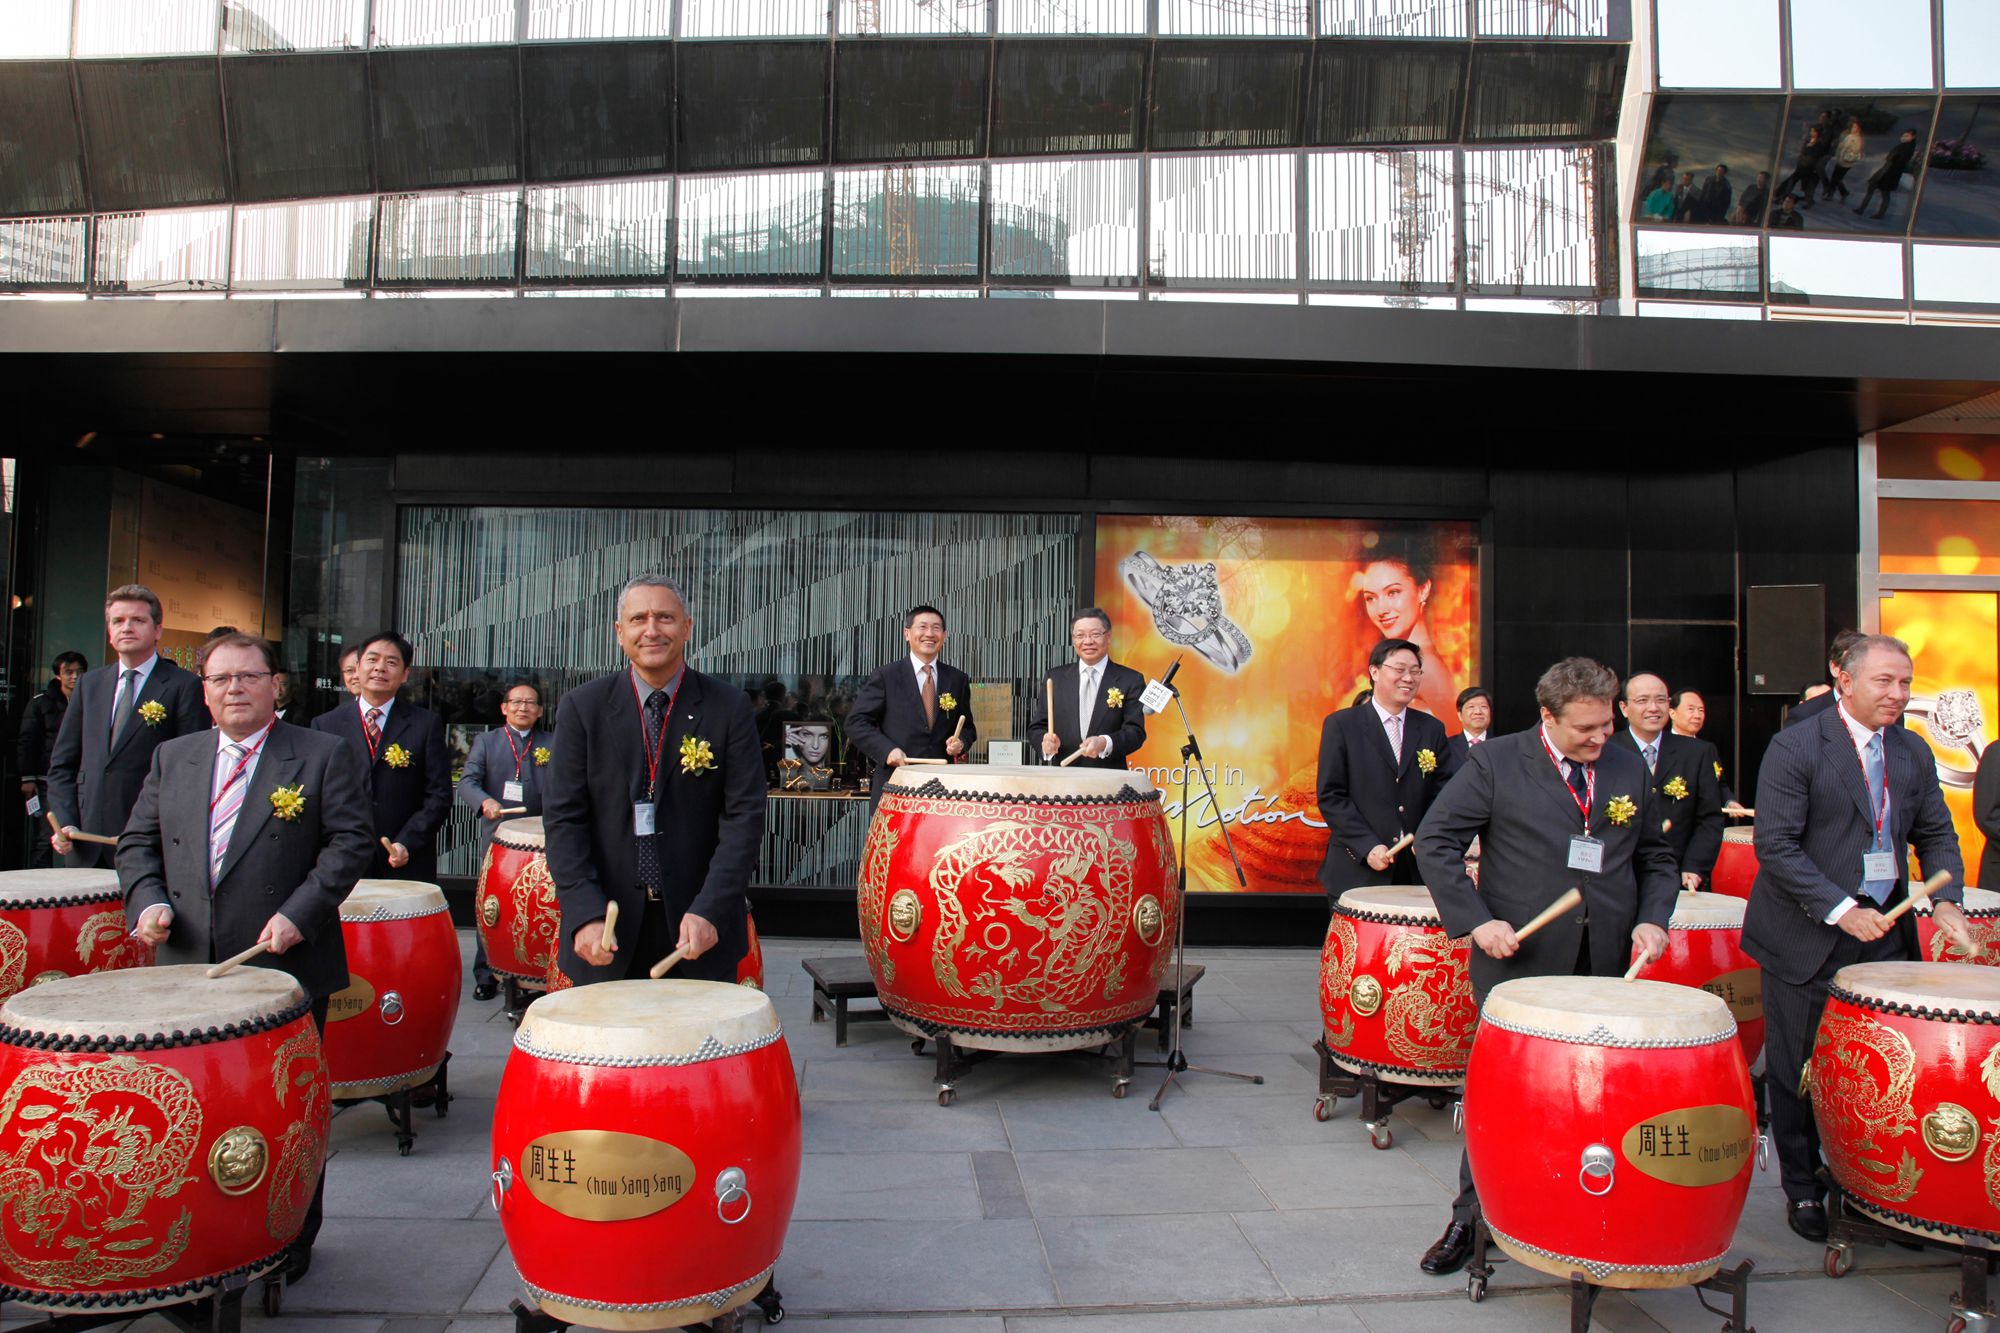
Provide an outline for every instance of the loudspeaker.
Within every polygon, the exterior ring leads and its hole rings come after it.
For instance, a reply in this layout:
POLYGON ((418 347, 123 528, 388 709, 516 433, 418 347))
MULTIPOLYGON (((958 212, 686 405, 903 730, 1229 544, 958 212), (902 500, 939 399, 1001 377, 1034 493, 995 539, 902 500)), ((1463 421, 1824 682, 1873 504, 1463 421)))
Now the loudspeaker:
POLYGON ((1750 586, 1746 592, 1744 639, 1746 652, 1745 675, 1748 694, 1796 697, 1808 686, 1826 678, 1825 586, 1818 584, 1750 586))

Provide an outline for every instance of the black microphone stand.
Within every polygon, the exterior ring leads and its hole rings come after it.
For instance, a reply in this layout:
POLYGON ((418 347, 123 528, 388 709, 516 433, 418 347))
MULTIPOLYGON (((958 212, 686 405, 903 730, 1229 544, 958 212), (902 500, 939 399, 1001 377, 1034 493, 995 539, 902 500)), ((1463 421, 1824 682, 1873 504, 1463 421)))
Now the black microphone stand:
POLYGON ((1187 918, 1188 837, 1188 771, 1191 766, 1200 774, 1211 808, 1217 812, 1224 843, 1240 886, 1247 889, 1247 882, 1210 780, 1201 763, 1201 751, 1190 724, 1179 689, 1166 680, 1162 685, 1172 693, 1187 738, 1181 748, 1182 772, 1180 787, 1178 880, 1177 897, 1179 911, 1175 947, 1175 999, 1171 1027, 1171 1048, 1163 1061, 1138 1061, 1141 1066, 1166 1068, 1167 1072, 1148 1109, 1159 1112, 1164 1097, 1179 1075, 1188 1072, 1207 1074, 1262 1085, 1265 1077, 1190 1064, 1182 1048, 1182 1017, 1185 1006, 1185 941, 1187 918))

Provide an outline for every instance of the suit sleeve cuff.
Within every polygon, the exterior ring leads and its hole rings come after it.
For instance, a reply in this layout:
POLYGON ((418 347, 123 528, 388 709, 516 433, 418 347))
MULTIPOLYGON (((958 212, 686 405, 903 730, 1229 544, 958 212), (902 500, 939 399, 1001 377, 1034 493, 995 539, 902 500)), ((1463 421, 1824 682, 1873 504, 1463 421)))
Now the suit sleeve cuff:
POLYGON ((1857 905, 1857 900, 1850 896, 1842 899, 1823 919, 1825 924, 1833 925, 1838 923, 1845 914, 1857 905))

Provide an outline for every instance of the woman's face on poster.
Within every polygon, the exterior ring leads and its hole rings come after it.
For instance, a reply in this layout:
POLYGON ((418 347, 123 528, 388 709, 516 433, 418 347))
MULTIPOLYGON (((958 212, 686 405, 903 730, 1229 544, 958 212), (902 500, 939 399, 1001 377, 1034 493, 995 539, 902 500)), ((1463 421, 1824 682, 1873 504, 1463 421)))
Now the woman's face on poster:
POLYGON ((1369 563, 1362 571, 1361 584, 1364 613, 1385 638, 1409 638, 1414 627, 1422 620, 1432 586, 1429 580, 1418 583, 1407 566, 1398 560, 1382 560, 1369 563))

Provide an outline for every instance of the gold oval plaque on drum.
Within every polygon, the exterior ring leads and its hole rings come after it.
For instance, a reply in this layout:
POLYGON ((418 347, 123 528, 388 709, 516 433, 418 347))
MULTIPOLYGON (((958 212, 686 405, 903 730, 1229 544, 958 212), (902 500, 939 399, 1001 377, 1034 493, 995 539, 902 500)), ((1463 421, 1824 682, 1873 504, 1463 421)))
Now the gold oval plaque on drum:
POLYGON ((918 930, 921 920, 921 903, 916 893, 908 889, 900 889, 890 898, 887 910, 888 933, 899 942, 908 942, 918 930))
POLYGON ((1372 1016, 1378 1011, 1383 1001, 1383 988, 1375 977, 1365 975, 1354 979, 1349 992, 1351 1007, 1362 1016, 1372 1016))
POLYGON ((1672 1110, 1649 1117, 1627 1131, 1620 1146, 1624 1159, 1640 1172, 1667 1183, 1699 1188, 1724 1183, 1750 1167, 1755 1155, 1756 1129, 1753 1118, 1734 1105, 1710 1105, 1672 1110))
POLYGON ((673 1145, 641 1135, 605 1130, 570 1130, 543 1135, 524 1146, 519 1169, 522 1181, 537 1200, 569 1217, 589 1221, 622 1221, 648 1216, 676 1204, 695 1183, 695 1168, 689 1156, 673 1145))
POLYGON ((1140 897, 1132 908, 1132 922, 1135 932, 1146 946, 1153 947, 1160 943, 1164 933, 1164 914, 1160 900, 1149 894, 1140 897))
POLYGON ((1980 1131, 1977 1119, 1969 1110, 1955 1103, 1943 1102, 1921 1119, 1921 1135, 1926 1148, 1941 1160, 1953 1163, 1963 1161, 1972 1156, 1978 1146, 1980 1131))
POLYGON ((376 990, 364 977, 351 973, 349 985, 331 996, 328 1003, 327 1019, 329 1023, 353 1019, 365 1013, 376 1003, 376 990))
POLYGON ((214 1141, 208 1157, 208 1167, 215 1184, 224 1194, 234 1196, 245 1194, 262 1182, 269 1164, 268 1144, 260 1131, 253 1126, 245 1125, 227 1130, 214 1141))
POLYGON ((1739 1024, 1762 1020, 1764 1016, 1762 997, 1762 970, 1756 966, 1720 974, 1703 983, 1701 988, 1723 1000, 1739 1024))

